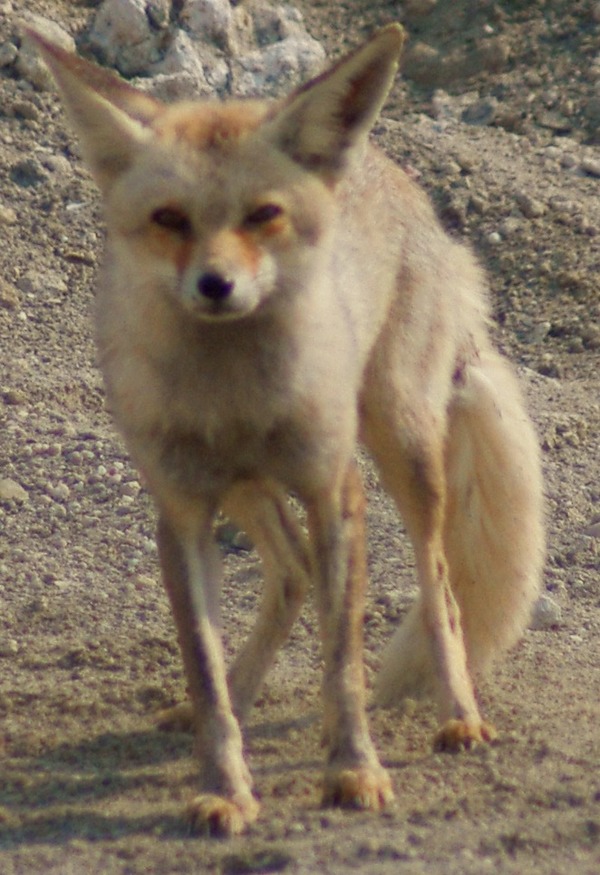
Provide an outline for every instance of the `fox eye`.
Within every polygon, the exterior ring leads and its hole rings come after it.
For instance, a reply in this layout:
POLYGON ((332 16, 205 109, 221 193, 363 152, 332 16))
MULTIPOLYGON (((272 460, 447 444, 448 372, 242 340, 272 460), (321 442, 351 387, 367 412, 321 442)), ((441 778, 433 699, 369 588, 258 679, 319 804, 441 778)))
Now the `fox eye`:
POLYGON ((182 236, 190 236, 192 229, 192 225, 190 220, 186 213, 179 209, 174 207, 163 207, 155 210, 151 215, 151 220, 153 224, 182 236))
POLYGON ((271 203, 266 203, 256 208, 247 215, 244 223, 248 226, 257 226, 265 224, 275 219, 283 213, 283 208, 277 204, 271 203))

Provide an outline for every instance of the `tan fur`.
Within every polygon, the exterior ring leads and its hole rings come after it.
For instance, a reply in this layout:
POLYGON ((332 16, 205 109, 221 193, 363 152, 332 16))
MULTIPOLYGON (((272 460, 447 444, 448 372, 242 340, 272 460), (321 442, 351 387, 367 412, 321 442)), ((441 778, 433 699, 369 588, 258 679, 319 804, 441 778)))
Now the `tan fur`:
POLYGON ((401 29, 393 25, 281 103, 188 103, 166 107, 31 34, 57 79, 89 165, 103 193, 108 231, 108 258, 98 297, 97 332, 101 363, 113 413, 153 493, 160 513, 158 538, 162 571, 176 621, 192 704, 162 716, 165 722, 193 721, 201 770, 200 793, 189 807, 196 828, 223 835, 240 831, 258 814, 237 718, 248 713, 277 650, 289 633, 310 583, 315 587, 325 662, 326 803, 377 809, 392 797, 391 785, 368 736, 362 658, 362 625, 366 577, 363 491, 353 454, 358 439, 364 440, 405 520, 415 551, 421 598, 389 647, 376 693, 382 703, 433 689, 444 721, 435 744, 450 750, 493 738, 494 730, 481 719, 471 678, 520 636, 538 588, 543 543, 537 444, 510 369, 489 344, 484 283, 470 254, 444 235, 423 193, 366 139, 392 81, 402 41, 401 29), (218 506, 225 507, 252 536, 263 559, 267 584, 255 630, 226 678, 219 628, 219 560, 210 529, 218 506), (306 538, 285 497, 293 490, 306 506, 309 534, 306 538))

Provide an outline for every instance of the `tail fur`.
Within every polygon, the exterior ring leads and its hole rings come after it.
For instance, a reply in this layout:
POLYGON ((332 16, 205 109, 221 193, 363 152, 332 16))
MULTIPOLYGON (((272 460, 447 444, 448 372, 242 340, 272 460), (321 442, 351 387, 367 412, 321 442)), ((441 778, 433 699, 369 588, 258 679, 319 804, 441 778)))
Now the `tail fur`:
MULTIPOLYGON (((444 534, 451 586, 460 609, 469 667, 475 676, 487 671, 495 656, 515 644, 526 626, 539 588, 543 559, 544 540, 541 472, 538 446, 534 430, 525 412, 518 385, 508 364, 493 350, 482 352, 478 365, 470 367, 450 409, 446 457, 448 495, 447 522, 444 534)), ((385 651, 375 693, 376 703, 389 707, 406 697, 419 698, 434 691, 434 672, 430 644, 421 617, 421 607, 418 599, 385 651)))

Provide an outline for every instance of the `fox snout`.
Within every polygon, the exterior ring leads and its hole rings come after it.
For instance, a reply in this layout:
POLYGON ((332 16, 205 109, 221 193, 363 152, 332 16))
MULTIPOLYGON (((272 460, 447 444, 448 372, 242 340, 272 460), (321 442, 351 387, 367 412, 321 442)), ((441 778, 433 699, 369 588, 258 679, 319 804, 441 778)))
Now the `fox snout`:
POLYGON ((203 259, 198 263, 188 265, 181 276, 178 296, 185 309, 195 318, 209 320, 230 320, 242 318, 253 312, 272 293, 275 280, 275 266, 269 256, 260 259, 252 270, 232 259, 203 259))
POLYGON ((209 271, 198 277, 197 286, 199 296, 213 302, 221 302, 228 298, 233 291, 235 284, 233 280, 227 279, 218 272, 209 271))

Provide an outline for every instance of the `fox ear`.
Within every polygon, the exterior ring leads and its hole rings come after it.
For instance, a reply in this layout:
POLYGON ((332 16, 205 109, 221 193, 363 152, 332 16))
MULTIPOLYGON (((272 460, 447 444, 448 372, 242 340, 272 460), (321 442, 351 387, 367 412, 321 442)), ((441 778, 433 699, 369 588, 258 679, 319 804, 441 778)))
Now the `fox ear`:
POLYGON ((118 175, 128 167, 139 144, 149 138, 148 125, 163 111, 163 104, 129 85, 113 73, 74 55, 54 44, 32 29, 26 27, 25 34, 35 45, 54 76, 72 124, 81 141, 84 159, 102 190, 106 190, 118 175))
POLYGON ((345 165, 349 150, 359 141, 367 136, 386 98, 398 68, 398 61, 404 38, 404 32, 400 24, 392 24, 377 32, 369 41, 326 71, 297 90, 269 116, 264 126, 268 137, 297 162, 333 181, 339 176, 345 165))

